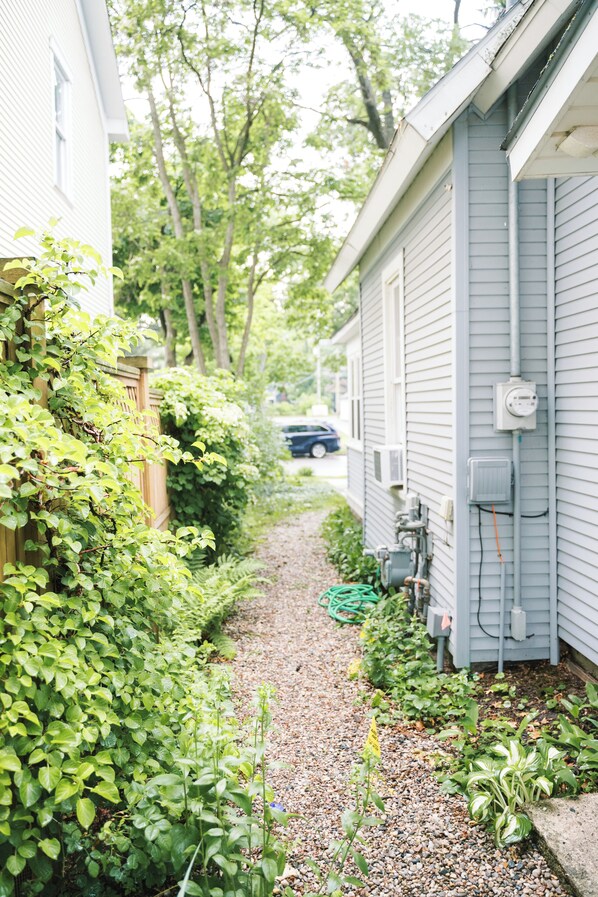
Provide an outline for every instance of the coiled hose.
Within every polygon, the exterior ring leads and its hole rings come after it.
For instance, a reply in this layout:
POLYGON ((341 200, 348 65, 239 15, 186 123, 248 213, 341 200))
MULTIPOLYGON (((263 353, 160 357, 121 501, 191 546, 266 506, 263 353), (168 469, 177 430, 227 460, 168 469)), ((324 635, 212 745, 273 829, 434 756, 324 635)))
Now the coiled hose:
POLYGON ((331 586, 318 597, 318 605, 327 608, 329 616, 334 620, 342 624, 362 624, 368 613, 381 598, 371 585, 361 584, 331 586))

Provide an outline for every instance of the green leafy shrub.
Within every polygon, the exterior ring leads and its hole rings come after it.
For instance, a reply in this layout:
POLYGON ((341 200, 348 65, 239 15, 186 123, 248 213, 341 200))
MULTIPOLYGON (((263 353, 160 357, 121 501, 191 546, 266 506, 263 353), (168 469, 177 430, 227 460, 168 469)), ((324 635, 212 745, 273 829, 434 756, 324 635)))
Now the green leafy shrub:
MULTIPOLYGON (((225 684, 206 671, 200 636, 221 614, 216 593, 227 574, 195 581, 184 558, 213 544, 212 534, 192 528, 162 533, 145 525, 146 509, 130 477, 131 467, 147 460, 187 461, 200 469, 209 458, 182 452, 172 438, 146 439, 144 422, 127 404, 122 387, 99 366, 99 361, 111 365, 138 340, 137 328, 114 319, 91 318, 77 310, 72 296, 88 286, 83 272, 91 257, 90 282, 103 271, 92 249, 45 234, 39 261, 20 261, 27 272, 17 283, 17 299, 0 317, 0 335, 14 344, 16 356, 0 360, 0 525, 24 537, 28 561, 6 565, 0 589, 0 704, 0 896, 12 895, 18 875, 25 895, 138 893, 181 873, 197 840, 204 851, 207 822, 162 788, 169 787, 163 777, 192 767, 206 815, 219 805, 221 786, 213 781, 221 765, 209 748, 220 734, 198 747, 198 725, 229 732, 227 753, 241 752, 225 684), (45 300, 45 341, 36 319, 45 300), (47 405, 41 404, 42 386, 47 390, 47 405)), ((227 599, 252 588, 247 568, 227 599)), ((227 760, 233 780, 249 787, 237 764, 227 760)), ((216 880, 225 874, 215 857, 207 870, 216 880)))
POLYGON ((475 702, 472 698, 475 686, 467 671, 451 674, 437 673, 435 662, 431 654, 431 644, 424 624, 409 612, 407 598, 401 594, 387 597, 378 603, 364 624, 361 635, 363 646, 363 669, 373 685, 387 693, 397 705, 405 718, 419 720, 434 725, 447 719, 458 719, 473 713, 475 702))
POLYGON ((327 557, 337 569, 345 581, 365 583, 376 585, 378 581, 378 566, 375 559, 363 556, 363 541, 362 526, 348 507, 345 505, 329 515, 323 525, 322 531, 326 547, 327 557))
POLYGON ((290 458, 290 453, 282 438, 280 427, 273 423, 262 406, 251 405, 248 414, 248 421, 252 439, 256 447, 254 462, 259 474, 258 484, 280 481, 283 476, 282 460, 290 458))
POLYGON ((214 463, 197 467, 184 463, 171 463, 168 472, 168 486, 175 518, 180 525, 208 526, 214 534, 218 551, 222 552, 233 547, 240 528, 243 513, 250 499, 252 488, 259 476, 259 451, 244 404, 244 387, 223 371, 209 378, 187 369, 174 368, 154 373, 153 385, 163 393, 160 411, 163 431, 176 439, 184 449, 199 459, 207 451, 217 458, 214 463))

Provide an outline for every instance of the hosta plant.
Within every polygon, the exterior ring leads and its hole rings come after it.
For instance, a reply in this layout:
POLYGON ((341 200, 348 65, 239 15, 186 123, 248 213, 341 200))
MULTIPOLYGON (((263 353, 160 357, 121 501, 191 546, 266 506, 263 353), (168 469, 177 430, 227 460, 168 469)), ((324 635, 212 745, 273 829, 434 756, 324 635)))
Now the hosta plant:
POLYGON ((564 761, 565 754, 553 745, 540 741, 533 747, 527 747, 518 739, 510 739, 503 744, 495 744, 491 749, 491 754, 474 760, 465 784, 469 796, 468 809, 472 818, 486 824, 493 834, 497 846, 505 846, 524 839, 531 830, 531 823, 524 810, 524 806, 565 789, 575 791, 577 786, 575 777, 564 761))

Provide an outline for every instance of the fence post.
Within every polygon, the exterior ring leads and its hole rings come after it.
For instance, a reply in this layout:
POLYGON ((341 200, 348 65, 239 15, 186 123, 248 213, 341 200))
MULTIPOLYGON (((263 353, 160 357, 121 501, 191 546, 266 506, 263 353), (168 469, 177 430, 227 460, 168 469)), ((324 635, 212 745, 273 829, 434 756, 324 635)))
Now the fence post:
MULTIPOLYGON (((143 418, 145 431, 149 433, 151 426, 149 415, 151 409, 150 398, 149 375, 152 368, 151 359, 146 356, 127 356, 118 360, 123 363, 138 369, 139 373, 138 400, 138 410, 143 418)), ((153 487, 153 479, 151 475, 150 465, 146 461, 143 466, 142 477, 142 492, 144 501, 151 509, 155 511, 155 497, 153 487)), ((151 514, 147 522, 151 524, 151 514)))

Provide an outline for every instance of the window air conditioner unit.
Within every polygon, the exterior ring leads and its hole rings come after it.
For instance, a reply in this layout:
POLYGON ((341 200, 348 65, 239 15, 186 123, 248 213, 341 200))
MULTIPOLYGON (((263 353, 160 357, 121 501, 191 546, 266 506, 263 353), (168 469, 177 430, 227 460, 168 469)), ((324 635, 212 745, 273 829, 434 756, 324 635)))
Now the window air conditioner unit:
POLYGON ((383 487, 387 488, 399 486, 403 486, 405 479, 405 454, 403 445, 383 445, 373 447, 374 474, 375 478, 383 487))

